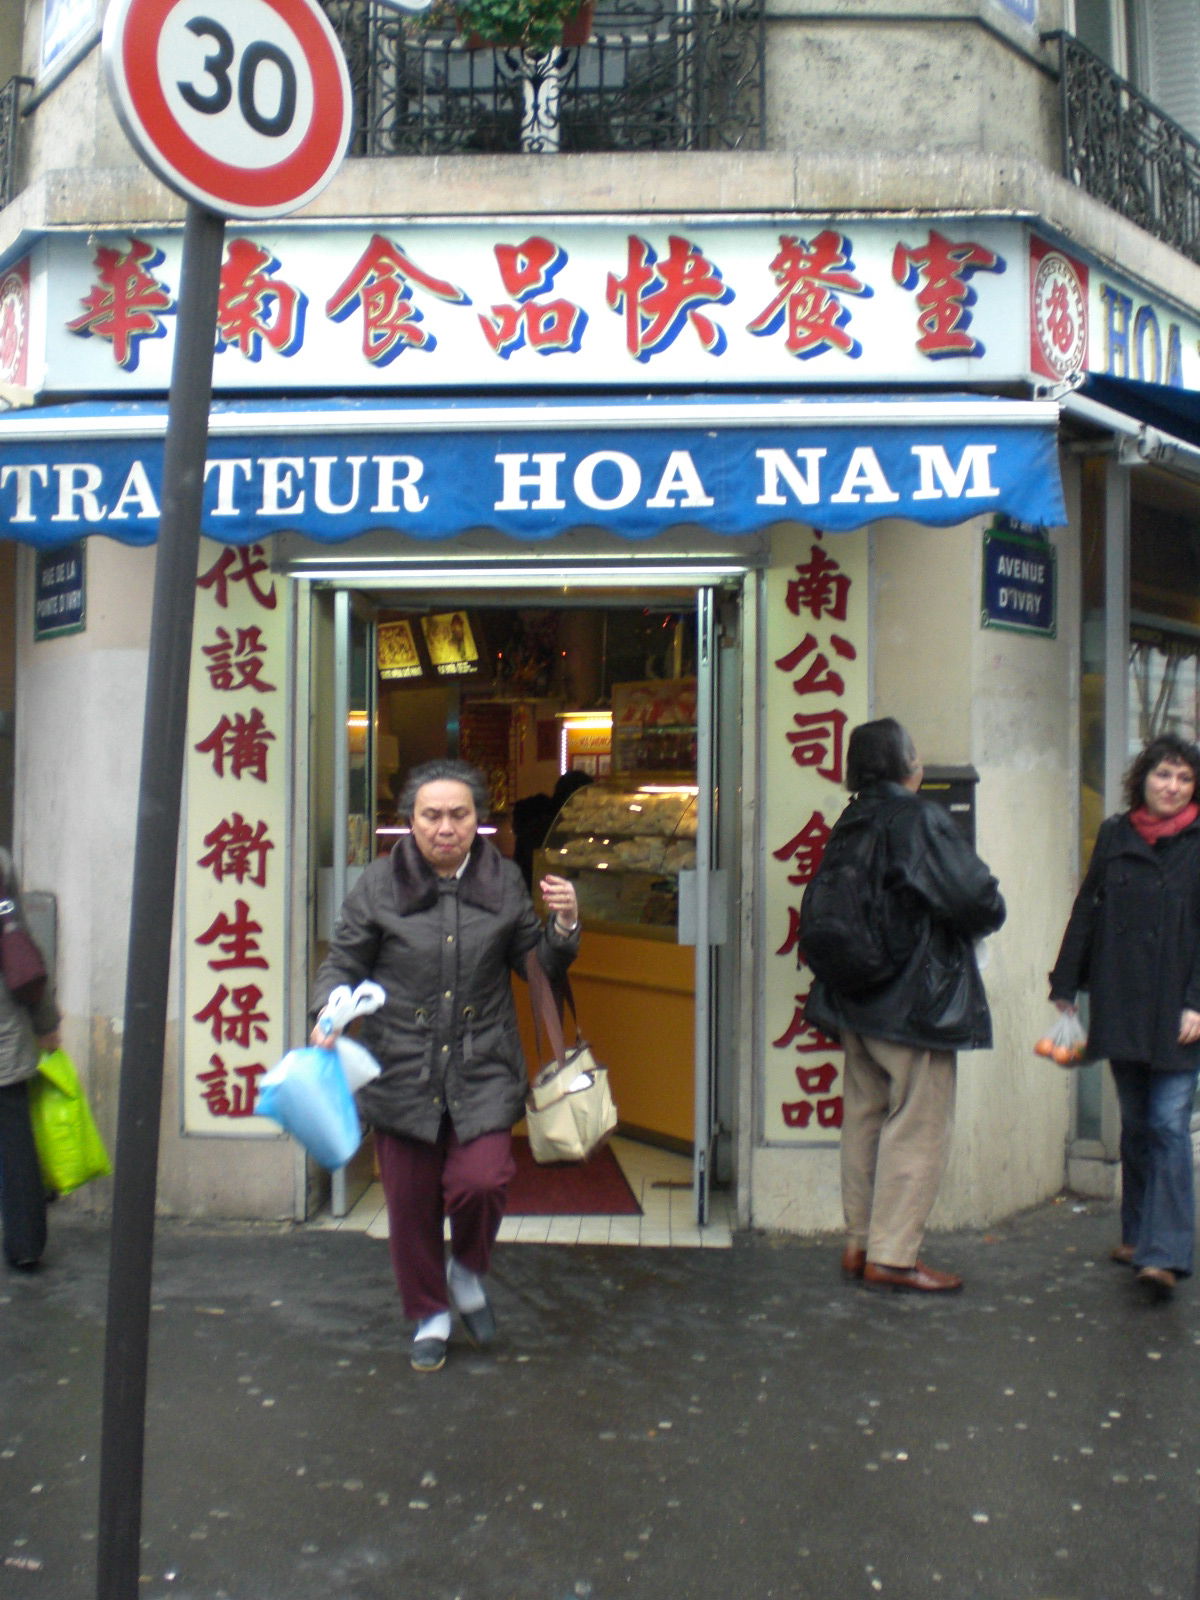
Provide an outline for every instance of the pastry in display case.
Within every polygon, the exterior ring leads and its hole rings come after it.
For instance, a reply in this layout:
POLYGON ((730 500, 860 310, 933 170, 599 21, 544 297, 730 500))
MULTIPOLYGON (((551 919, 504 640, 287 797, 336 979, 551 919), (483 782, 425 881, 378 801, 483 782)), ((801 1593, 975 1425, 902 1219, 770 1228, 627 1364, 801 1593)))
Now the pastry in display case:
POLYGON ((589 928, 654 938, 675 940, 678 914, 678 872, 695 868, 697 814, 695 785, 639 784, 634 780, 611 778, 576 790, 559 812, 535 861, 535 878, 546 871, 569 877, 575 884, 582 918, 589 928))

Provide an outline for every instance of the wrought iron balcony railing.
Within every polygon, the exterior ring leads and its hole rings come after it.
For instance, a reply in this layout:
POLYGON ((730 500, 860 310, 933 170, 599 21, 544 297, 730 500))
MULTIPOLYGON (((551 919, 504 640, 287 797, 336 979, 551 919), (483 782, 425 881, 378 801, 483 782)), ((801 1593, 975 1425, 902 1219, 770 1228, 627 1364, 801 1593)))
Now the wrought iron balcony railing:
POLYGON ((1064 173, 1071 182, 1192 259, 1200 263, 1200 143, 1070 34, 1056 32, 1045 36, 1059 44, 1064 173))
POLYGON ((14 195, 18 149, 17 135, 21 93, 22 87, 29 87, 32 82, 29 78, 14 76, 0 90, 0 208, 6 206, 14 195))
POLYGON ((540 57, 516 48, 474 48, 450 26, 434 26, 372 0, 321 0, 346 54, 355 98, 355 130, 350 153, 365 156, 427 155, 457 153, 710 150, 763 147, 765 120, 763 93, 763 0, 599 0, 588 43, 578 48, 560 48, 540 57))

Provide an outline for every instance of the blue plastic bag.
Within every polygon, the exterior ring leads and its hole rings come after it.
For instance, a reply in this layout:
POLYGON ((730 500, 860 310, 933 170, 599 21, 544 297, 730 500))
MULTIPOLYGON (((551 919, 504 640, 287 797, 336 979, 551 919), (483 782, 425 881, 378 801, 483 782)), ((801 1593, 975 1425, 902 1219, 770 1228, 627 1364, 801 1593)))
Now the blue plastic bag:
POLYGON ((337 1051, 311 1046, 292 1050, 260 1080, 254 1113, 272 1118, 301 1143, 315 1160, 331 1171, 346 1164, 358 1149, 362 1136, 360 1120, 337 1051))

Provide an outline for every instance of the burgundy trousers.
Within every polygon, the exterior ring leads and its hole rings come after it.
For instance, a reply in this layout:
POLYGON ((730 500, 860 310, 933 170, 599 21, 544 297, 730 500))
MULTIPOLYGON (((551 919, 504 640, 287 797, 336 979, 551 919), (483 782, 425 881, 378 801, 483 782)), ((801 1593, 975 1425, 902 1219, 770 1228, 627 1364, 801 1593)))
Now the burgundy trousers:
POLYGON ((506 1206, 507 1189, 516 1171, 508 1129, 486 1134, 461 1144, 447 1116, 435 1144, 376 1130, 375 1139, 380 1175, 388 1212, 390 1257, 406 1317, 418 1322, 449 1308, 444 1249, 444 1223, 449 1218, 452 1255, 466 1268, 481 1276, 488 1272, 493 1247, 506 1206))

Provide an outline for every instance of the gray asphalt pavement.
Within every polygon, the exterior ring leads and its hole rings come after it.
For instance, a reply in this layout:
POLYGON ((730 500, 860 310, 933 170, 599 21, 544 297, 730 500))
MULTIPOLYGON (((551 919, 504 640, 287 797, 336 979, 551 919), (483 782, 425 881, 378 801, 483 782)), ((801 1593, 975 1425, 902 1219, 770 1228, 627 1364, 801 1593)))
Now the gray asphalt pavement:
MULTIPOLYGON (((1200 1284, 1158 1308, 1140 1302, 1129 1271, 1107 1261, 1116 1226, 1112 1206, 1062 1199, 988 1232, 931 1237, 928 1259, 967 1275, 963 1295, 937 1299, 876 1293, 840 1283, 837 1242, 745 1235, 728 1251, 501 1246, 492 1285, 502 1338, 485 1354, 456 1341, 440 1375, 412 1374, 383 1244, 364 1236, 271 1227, 158 1225, 143 1527, 143 1600, 801 1600, 1131 1600, 1142 1595, 1193 1600, 1200 1515, 1200 1284)), ((52 1246, 44 1272, 0 1277, 0 1594, 7 1600, 89 1600, 95 1593, 97 1473, 108 1239, 103 1224, 63 1202, 52 1213, 52 1246)))

